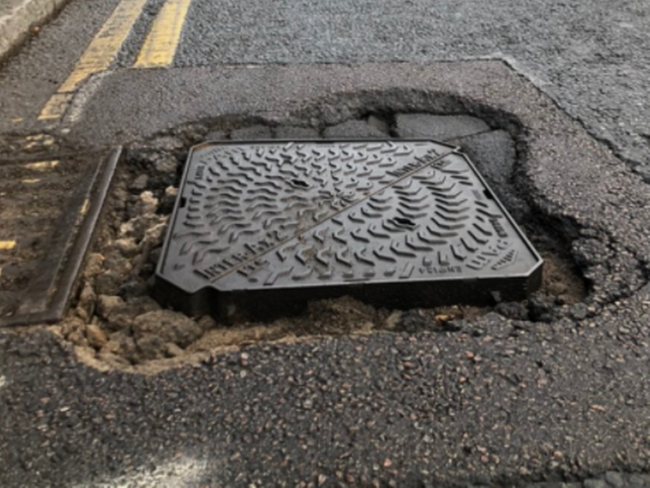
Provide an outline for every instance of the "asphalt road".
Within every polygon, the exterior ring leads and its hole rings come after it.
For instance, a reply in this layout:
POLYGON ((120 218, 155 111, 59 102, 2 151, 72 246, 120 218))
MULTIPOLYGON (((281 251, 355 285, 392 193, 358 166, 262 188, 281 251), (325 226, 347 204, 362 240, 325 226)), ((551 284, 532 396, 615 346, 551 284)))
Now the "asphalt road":
MULTIPOLYGON (((195 0, 191 2, 173 66, 181 68, 227 64, 405 62, 429 63, 434 61, 485 58, 506 59, 567 111, 584 122, 592 134, 609 142, 619 155, 633 164, 645 166, 641 172, 650 178, 650 106, 650 31, 647 27, 650 5, 645 0, 572 2, 556 1, 508 1, 484 3, 469 1, 365 1, 299 2, 229 1, 195 0)), ((62 81, 117 1, 73 1, 62 15, 0 73, 0 109, 11 117, 24 117, 29 109, 38 110, 37 101, 62 81)), ((118 57, 115 68, 128 68, 133 62, 148 27, 160 9, 161 1, 150 0, 118 57)))
MULTIPOLYGON (((606 336, 617 335, 617 328, 607 327, 569 334, 562 327, 542 326, 531 329, 516 326, 496 316, 486 317, 460 333, 402 335, 382 334, 352 339, 327 339, 313 343, 261 347, 216 357, 197 366, 173 370, 151 377, 120 373, 104 374, 76 363, 50 335, 33 335, 21 341, 1 335, 1 372, 10 379, 0 392, 2 403, 2 479, 4 487, 35 486, 299 486, 326 478, 328 486, 371 486, 375 479, 385 486, 437 486, 462 483, 515 485, 547 471, 557 479, 616 469, 621 465, 642 471, 650 454, 648 417, 643 415, 650 399, 647 383, 637 381, 647 369, 647 352, 633 345, 626 352, 606 336), (126 484, 142 478, 143 485, 126 484), (179 481, 164 477, 173 472, 179 481), (624 360, 624 370, 615 364, 624 360)), ((644 323, 626 322, 636 333, 644 323)))
POLYGON ((285 0, 274 2, 271 8, 265 0, 227 1, 195 0, 188 16, 187 30, 174 64, 179 67, 208 66, 216 64, 408 62, 427 63, 434 61, 484 58, 507 59, 571 114, 585 122, 594 135, 612 142, 624 157, 637 164, 650 165, 650 31, 649 27, 650 5, 646 0, 569 2, 557 0, 507 0, 498 2, 413 0, 401 2, 368 0, 315 2, 285 0))
MULTIPOLYGON (((602 260, 593 273, 632 276, 638 281, 596 318, 531 325, 489 315, 453 333, 390 334, 261 347, 222 356, 150 377, 116 372, 102 373, 79 362, 71 351, 44 332, 0 332, 0 486, 213 486, 326 485, 392 486, 520 484, 540 480, 582 480, 595 475, 602 484, 606 471, 645 472, 650 461, 648 321, 647 250, 639 231, 646 212, 640 185, 628 199, 619 167, 612 188, 605 188, 597 203, 619 219, 631 221, 629 245, 619 245, 606 224, 579 236, 592 247, 582 253, 602 260)), ((649 175, 650 137, 650 4, 646 1, 523 1, 287 2, 193 0, 190 4, 172 63, 159 69, 132 69, 146 35, 166 2, 148 1, 109 65, 94 72, 77 92, 64 117, 54 122, 37 120, 46 104, 65 81, 119 0, 73 0, 65 10, 0 69, 0 154, 28 151, 26 135, 47 132, 56 137, 55 148, 70 149, 128 141, 157 129, 196 118, 271 105, 277 114, 294 89, 302 99, 314 99, 313 86, 336 92, 336 78, 319 70, 287 71, 270 66, 247 75, 223 65, 329 63, 420 63, 487 58, 504 60, 634 167, 649 175), (265 102, 264 75, 272 92, 265 102)), ((377 65, 349 73, 337 67, 343 89, 352 91, 357 83, 373 89, 367 74, 376 75, 382 90, 390 90, 397 77, 377 65)), ((561 143, 545 156, 553 171, 536 175, 545 192, 563 189, 562 202, 570 202, 571 191, 560 185, 565 149, 561 143)), ((624 476, 628 486, 650 486, 648 478, 624 476)), ((415 85, 420 87, 430 79, 411 66, 415 85)), ((593 178, 588 165, 569 174, 593 178)), ((501 91, 479 84, 484 97, 501 91)), ((616 166, 603 151, 604 162, 601 171, 616 166)), ((609 474, 608 485, 617 488, 617 477, 609 474)))

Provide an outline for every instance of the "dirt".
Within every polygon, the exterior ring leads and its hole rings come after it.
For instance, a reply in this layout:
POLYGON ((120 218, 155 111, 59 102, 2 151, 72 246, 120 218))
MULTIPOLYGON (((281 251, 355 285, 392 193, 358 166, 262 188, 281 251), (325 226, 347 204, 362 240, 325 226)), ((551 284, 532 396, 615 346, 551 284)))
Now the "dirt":
MULTIPOLYGON (((574 313, 586 296, 587 288, 568 252, 568 246, 560 236, 549 234, 533 215, 527 215, 523 223, 526 233, 545 260, 542 288, 527 301, 515 303, 497 303, 492 307, 481 308, 463 305, 403 311, 378 309, 346 297, 309 303, 303 314, 266 323, 241 321, 228 325, 217 323, 212 317, 206 316, 195 319, 165 308, 151 298, 156 264, 159 257, 167 221, 175 200, 188 147, 204 139, 206 130, 189 127, 131 147, 119 169, 93 251, 89 256, 74 304, 64 321, 52 329, 63 338, 75 345, 80 356, 97 367, 152 372, 182 363, 194 362, 207 355, 264 342, 284 342, 347 334, 392 333, 410 333, 421 331, 452 333, 470 324, 473 318, 494 311, 514 320, 552 321, 561 313, 574 313)), ((227 129, 211 133, 211 139, 227 137, 227 129)))

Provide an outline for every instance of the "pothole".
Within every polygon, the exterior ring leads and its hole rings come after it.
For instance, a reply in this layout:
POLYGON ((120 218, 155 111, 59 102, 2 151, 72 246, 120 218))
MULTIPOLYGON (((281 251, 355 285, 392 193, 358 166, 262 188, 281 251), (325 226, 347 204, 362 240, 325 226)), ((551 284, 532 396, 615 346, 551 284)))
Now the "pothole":
MULTIPOLYGON (((302 127, 263 123, 233 117, 212 127, 197 125, 183 127, 130 147, 119 169, 103 223, 99 229, 96 247, 89 257, 80 285, 80 291, 66 319, 56 328, 64 338, 93 357, 113 367, 182 362, 202 353, 230 349, 266 341, 291 341, 306 337, 380 332, 408 332, 427 331, 449 333, 470 326, 473 318, 488 313, 498 313, 510 319, 549 322, 562 317, 584 318, 595 311, 583 303, 587 295, 586 285, 570 255, 570 229, 549 224, 549 217, 540 213, 526 197, 527 183, 516 166, 522 155, 517 153, 515 140, 504 130, 493 129, 483 120, 467 116, 440 116, 425 114, 373 114, 362 119, 347 121, 337 126, 325 127, 311 120, 302 127), (440 307, 399 310, 370 305, 349 297, 311 301, 302 313, 264 322, 235 318, 226 325, 207 315, 192 317, 163 307, 153 298, 155 269, 160 257, 168 219, 173 209, 189 147, 205 140, 288 139, 309 139, 340 138, 342 134, 354 138, 412 137, 418 129, 435 139, 437 126, 442 132, 438 137, 460 147, 466 152, 546 262, 541 287, 528 301, 506 302, 495 296, 493 302, 481 307, 470 305, 472 299, 440 307)), ((408 216, 395 216, 393 224, 406 230, 413 229, 418 223, 408 216)), ((299 190, 309 188, 310 182, 299 176, 288 178, 287 184, 299 190)))

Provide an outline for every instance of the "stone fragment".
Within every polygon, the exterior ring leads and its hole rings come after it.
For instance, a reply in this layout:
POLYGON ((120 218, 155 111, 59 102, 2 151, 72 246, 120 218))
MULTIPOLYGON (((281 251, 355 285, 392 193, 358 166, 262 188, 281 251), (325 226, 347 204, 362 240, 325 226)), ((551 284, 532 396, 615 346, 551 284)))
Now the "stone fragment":
POLYGON ((428 320, 419 310, 411 310, 403 312, 397 325, 397 330, 402 332, 415 333, 424 330, 429 330, 435 328, 435 322, 428 320))
POLYGON ((555 307, 551 298, 546 296, 538 295, 532 295, 528 301, 528 305, 529 319, 532 321, 551 323, 555 318, 555 307))
POLYGON ((73 332, 83 330, 86 324, 83 320, 77 317, 71 317, 67 319, 63 323, 61 327, 61 334, 67 339, 73 332))
POLYGON ((160 307, 158 303, 150 297, 145 296, 131 298, 120 306, 113 309, 107 318, 108 324, 108 328, 111 330, 120 330, 129 327, 132 323, 135 317, 147 313, 160 310, 160 307))
POLYGON ((208 128, 204 124, 198 123, 192 123, 179 127, 178 127, 173 130, 174 134, 180 138, 185 141, 191 141, 204 140, 205 136, 208 132, 208 128))
POLYGON ((97 358, 102 361, 106 363, 111 367, 116 368, 127 366, 130 364, 127 360, 118 355, 108 352, 102 351, 98 353, 97 358))
POLYGON ((148 245, 151 248, 156 247, 162 245, 163 238, 167 227, 167 221, 158 224, 146 230, 143 240, 141 244, 141 248, 145 249, 148 245))
POLYGON ((109 270, 121 276, 125 276, 129 274, 133 268, 132 261, 124 257, 121 253, 116 250, 107 253, 104 263, 104 267, 109 270))
POLYGON ((217 130, 211 130, 205 137, 206 142, 207 141, 219 141, 226 140, 227 138, 227 133, 223 131, 217 130))
POLYGON ((305 139, 309 140, 320 139, 320 136, 318 130, 313 128, 298 127, 292 126, 282 126, 275 129, 275 138, 280 139, 287 139, 291 140, 296 139, 305 139))
POLYGON ((646 488, 650 487, 650 475, 634 473, 635 474, 630 475, 629 480, 629 485, 634 488, 646 488))
POLYGON ((117 295, 121 286, 122 278, 123 277, 111 270, 110 270, 101 274, 95 278, 94 286, 95 292, 99 295, 117 295))
POLYGON ((388 134, 380 131, 375 127, 362 120, 351 120, 340 124, 326 128, 324 132, 324 137, 327 139, 354 139, 371 138, 375 139, 388 138, 388 134))
POLYGON ((620 473, 611 471, 605 474, 605 479, 608 485, 614 488, 623 488, 625 484, 623 477, 620 473))
POLYGON ((122 308, 125 304, 122 298, 118 296, 114 296, 100 295, 97 300, 97 312, 100 317, 107 319, 114 313, 118 310, 122 308))
POLYGON ((166 175, 174 175, 177 171, 180 164, 178 160, 174 157, 170 155, 165 155, 158 158, 154 163, 154 167, 157 172, 166 175))
POLYGON ((396 311, 392 313, 391 313, 385 321, 384 325, 387 330, 395 330, 398 326, 400 323, 402 315, 402 311, 396 311))
POLYGON ((142 279, 138 277, 129 280, 122 284, 119 289, 119 295, 127 297, 140 297, 144 295, 148 294, 149 290, 147 283, 142 279))
POLYGON ((558 481, 552 481, 550 482, 539 482, 525 485, 525 488, 582 488, 582 483, 565 483, 558 481))
POLYGON ((116 240, 113 244, 113 248, 117 250, 120 254, 126 258, 131 258, 138 253, 138 246, 134 239, 130 238, 123 238, 116 240))
POLYGON ((152 145, 157 149, 167 151, 175 151, 183 149, 185 145, 182 139, 172 136, 163 136, 155 138, 152 142, 152 145))
POLYGON ((199 326, 203 331, 207 331, 216 328, 217 324, 216 320, 212 317, 208 315, 205 315, 199 319, 197 323, 199 326))
POLYGON ((389 134, 390 127, 387 121, 380 117, 375 115, 370 115, 367 120, 367 122, 370 126, 375 128, 379 131, 385 134, 389 134))
POLYGON ((528 320, 528 310, 522 303, 518 302, 501 302, 496 305, 494 310, 501 315, 505 317, 510 319, 521 320, 528 320))
POLYGON ((154 334, 148 334, 136 339, 137 350, 138 354, 138 360, 149 360, 160 359, 166 356, 165 355, 166 345, 164 339, 154 334))
POLYGON ((262 125, 257 125, 249 127, 235 130, 231 133, 231 140, 265 140, 272 139, 272 132, 270 127, 262 125))
POLYGON ((131 362, 137 362, 136 347, 134 339, 128 335, 126 331, 119 331, 110 335, 110 339, 101 351, 104 352, 109 352, 123 357, 131 362))
POLYGON ((129 186, 129 189, 135 192, 140 192, 144 191, 147 187, 148 181, 148 176, 145 174, 141 174, 132 181, 129 186))
POLYGON ((100 349, 108 342, 108 338, 102 329, 96 325, 92 324, 87 326, 86 331, 86 337, 90 346, 96 349, 100 349))
POLYGON ((154 226, 146 231, 140 246, 141 254, 138 258, 135 266, 137 271, 140 271, 147 263, 154 264, 157 262, 160 254, 160 248, 162 245, 165 232, 168 224, 164 222, 154 226))
POLYGON ((72 343, 77 346, 87 346, 88 342, 83 333, 81 330, 75 330, 68 334, 67 339, 72 343))
POLYGON ((604 480, 600 479, 587 479, 589 480, 585 480, 583 484, 584 488, 608 488, 606 483, 604 480))
POLYGON ((139 196, 138 201, 134 207, 135 212, 135 216, 144 216, 152 214, 156 212, 159 203, 158 199, 154 197, 152 191, 143 191, 139 196))
POLYGON ((399 114, 396 118, 396 131, 398 136, 402 138, 424 138, 436 140, 442 142, 491 130, 483 120, 467 115, 442 115, 420 114, 399 114))
POLYGON ((89 321, 95 311, 97 296, 95 292, 90 283, 86 282, 84 286, 80 295, 79 300, 77 307, 77 312, 84 321, 89 321))
POLYGON ((167 356, 170 357, 177 357, 183 355, 184 351, 180 347, 173 343, 167 343, 164 350, 167 356))
POLYGON ((186 347, 201 337, 203 333, 201 329, 196 323, 186 316, 180 313, 167 310, 159 310, 140 315, 134 319, 133 324, 134 337, 138 341, 146 336, 154 335, 160 337, 164 343, 172 342, 182 347, 186 347))
POLYGON ((90 278, 98 275, 102 273, 103 269, 104 256, 99 253, 89 253, 84 270, 83 275, 86 278, 90 278))
POLYGON ((121 224, 119 232, 119 237, 129 237, 134 239, 137 241, 142 241, 147 230, 167 220, 167 216, 152 214, 142 216, 137 217, 121 224))

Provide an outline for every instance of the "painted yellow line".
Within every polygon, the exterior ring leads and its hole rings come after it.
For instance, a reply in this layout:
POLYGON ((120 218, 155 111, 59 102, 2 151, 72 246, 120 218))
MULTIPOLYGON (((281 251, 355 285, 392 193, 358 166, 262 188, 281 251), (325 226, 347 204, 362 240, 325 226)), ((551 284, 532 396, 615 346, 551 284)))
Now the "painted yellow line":
POLYGON ((41 171, 56 168, 60 162, 57 160, 53 160, 51 161, 43 161, 25 164, 24 168, 31 170, 41 171))
POLYGON ((157 17, 141 49, 137 59, 134 65, 135 68, 146 68, 165 67, 171 65, 174 59, 180 40, 186 17, 192 0, 167 0, 157 17))
POLYGON ((16 241, 14 240, 10 241, 0 241, 0 250, 10 250, 14 248, 16 244, 16 241))
POLYGON ((140 15, 147 0, 122 0, 82 56, 73 72, 60 88, 58 92, 67 93, 75 91, 88 77, 99 72, 104 71, 108 68, 122 46, 137 19, 140 15))
POLYGON ((52 96, 42 110, 38 120, 54 120, 62 118, 66 111, 73 97, 73 94, 59 94, 57 93, 52 96))
POLYGON ((109 68, 126 39, 148 0, 122 0, 102 27, 79 60, 72 73, 48 102, 42 111, 39 120, 52 120, 61 118, 65 113, 74 92, 92 75, 104 71, 109 68))
POLYGON ((21 181, 25 184, 29 184, 28 185, 37 183, 41 181, 40 179, 25 179, 21 181))

